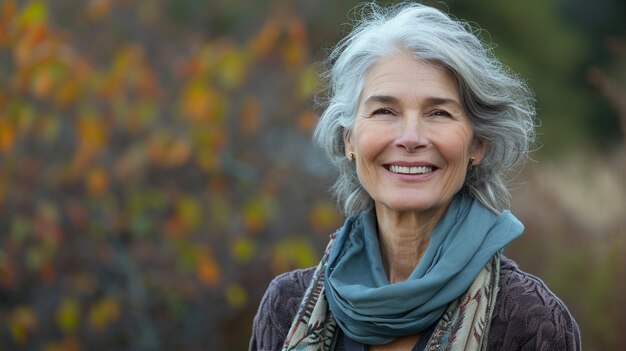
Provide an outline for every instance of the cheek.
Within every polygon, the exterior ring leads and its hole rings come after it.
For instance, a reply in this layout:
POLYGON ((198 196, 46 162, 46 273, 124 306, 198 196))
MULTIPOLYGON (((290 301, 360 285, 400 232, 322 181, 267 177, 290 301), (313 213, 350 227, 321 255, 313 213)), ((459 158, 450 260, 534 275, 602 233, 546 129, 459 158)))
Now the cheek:
POLYGON ((472 146, 472 131, 468 128, 458 128, 460 129, 450 131, 444 135, 439 136, 438 140, 440 140, 439 147, 444 157, 450 162, 459 162, 463 164, 469 159, 470 150, 472 146))
POLYGON ((378 128, 372 123, 367 123, 370 121, 362 121, 361 123, 357 123, 354 128, 352 137, 354 150, 361 158, 371 160, 380 150, 383 146, 385 142, 380 136, 379 128, 378 128))

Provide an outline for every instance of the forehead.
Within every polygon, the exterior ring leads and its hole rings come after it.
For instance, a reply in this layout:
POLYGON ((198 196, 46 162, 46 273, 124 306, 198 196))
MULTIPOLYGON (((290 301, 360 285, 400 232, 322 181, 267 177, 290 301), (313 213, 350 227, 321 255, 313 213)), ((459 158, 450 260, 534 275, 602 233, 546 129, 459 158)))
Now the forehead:
POLYGON ((451 99, 459 100, 458 87, 455 80, 450 72, 439 65, 414 58, 410 53, 404 52, 400 52, 395 54, 381 58, 376 64, 369 69, 365 77, 365 84, 361 96, 361 101, 371 95, 384 93, 393 95, 400 98, 409 94, 421 96, 428 95, 451 99))

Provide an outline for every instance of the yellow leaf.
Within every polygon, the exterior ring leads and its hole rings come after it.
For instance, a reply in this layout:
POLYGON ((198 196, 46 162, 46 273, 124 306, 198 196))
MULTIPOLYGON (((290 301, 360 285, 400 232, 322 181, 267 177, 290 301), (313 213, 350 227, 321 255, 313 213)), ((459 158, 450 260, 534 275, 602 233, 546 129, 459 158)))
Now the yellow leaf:
POLYGON ((202 215, 202 211, 201 206, 195 198, 191 197, 182 197, 177 203, 176 208, 176 212, 178 216, 181 220, 183 225, 189 230, 196 229, 200 222, 202 215))
POLYGON ((272 266, 273 270, 276 274, 290 270, 294 268, 306 268, 312 266, 317 262, 316 255, 310 243, 303 239, 290 239, 279 242, 275 246, 272 255, 272 266))
POLYGON ((218 169, 220 165, 220 160, 216 152, 216 150, 212 150, 207 148, 203 148, 198 151, 196 157, 196 161, 199 167, 203 170, 207 172, 211 172, 218 169))
POLYGON ((236 50, 231 50, 224 55, 218 67, 218 72, 220 80, 226 88, 235 88, 240 86, 245 77, 247 69, 247 64, 245 54, 236 50))
MULTIPOLYGON (((231 207, 227 198, 227 197, 222 194, 219 194, 219 190, 215 191, 215 190, 210 189, 212 197, 207 210, 209 217, 209 221, 216 230, 218 232, 226 232, 225 229, 229 227, 232 214, 231 213, 231 207)), ((212 185, 208 187, 212 189, 212 185)))
POLYGON ((37 24, 42 23, 47 21, 48 11, 47 4, 43 1, 31 1, 22 11, 20 17, 20 24, 23 25, 37 24))
POLYGON ((109 297, 105 297, 95 302, 90 308, 88 316, 89 324, 93 330, 98 331, 103 331, 107 326, 115 321, 119 318, 120 314, 120 307, 118 302, 114 299, 109 297))
POLYGON ((80 314, 78 301, 74 298, 65 298, 61 303, 58 308, 56 314, 56 320, 58 328, 64 333, 72 333, 76 331, 79 321, 79 314, 80 314))
POLYGON ((275 213, 275 204, 270 199, 263 199, 255 198, 250 200, 244 205, 243 214, 244 223, 248 232, 257 232, 263 229, 268 221, 272 218, 275 213))
POLYGON ((341 221, 341 217, 335 205, 329 202, 323 201, 317 203, 312 207, 309 218, 312 226, 314 228, 319 232, 328 232, 334 230, 339 226, 341 221))
POLYGON ((14 341, 22 346, 27 340, 28 335, 36 331, 37 327, 37 318, 35 313, 30 307, 24 306, 19 306, 12 311, 9 320, 9 329, 14 341))
POLYGON ((301 71, 298 77, 298 81, 296 89, 294 91, 294 95, 297 99, 301 100, 305 100, 311 97, 315 92, 317 88, 317 83, 318 75, 313 67, 310 67, 301 71))
POLYGON ((256 249, 254 242, 247 237, 241 236, 232 241, 231 246, 231 254, 234 260, 239 263, 246 263, 250 261, 254 256, 256 249))
POLYGON ((235 308, 239 308, 244 306, 248 298, 245 289, 238 284, 231 284, 226 290, 226 298, 229 304, 235 308))

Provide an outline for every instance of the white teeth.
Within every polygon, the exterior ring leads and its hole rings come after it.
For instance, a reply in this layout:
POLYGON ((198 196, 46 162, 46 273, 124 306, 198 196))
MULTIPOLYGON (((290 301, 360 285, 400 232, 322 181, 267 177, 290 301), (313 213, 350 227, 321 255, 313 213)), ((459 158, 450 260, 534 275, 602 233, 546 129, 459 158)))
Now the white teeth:
POLYGON ((403 166, 391 165, 389 168, 391 172, 395 173, 408 174, 424 174, 429 173, 433 171, 432 167, 423 166, 417 167, 407 167, 403 166))

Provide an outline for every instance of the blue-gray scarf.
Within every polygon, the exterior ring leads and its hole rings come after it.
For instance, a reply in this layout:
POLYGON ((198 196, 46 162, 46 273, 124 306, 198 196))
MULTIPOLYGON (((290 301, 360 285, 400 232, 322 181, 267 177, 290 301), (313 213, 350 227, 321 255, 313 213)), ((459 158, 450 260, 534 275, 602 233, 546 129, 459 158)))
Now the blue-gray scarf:
POLYGON ((491 257, 523 232, 524 227, 508 210, 497 215, 469 196, 457 195, 431 234, 428 246, 418 265, 406 281, 390 284, 383 267, 378 240, 376 215, 374 210, 347 219, 339 233, 331 251, 326 271, 325 287, 329 308, 339 325, 349 338, 364 344, 377 345, 388 343, 400 336, 412 335, 424 330, 442 317, 447 305, 465 292, 491 257))

